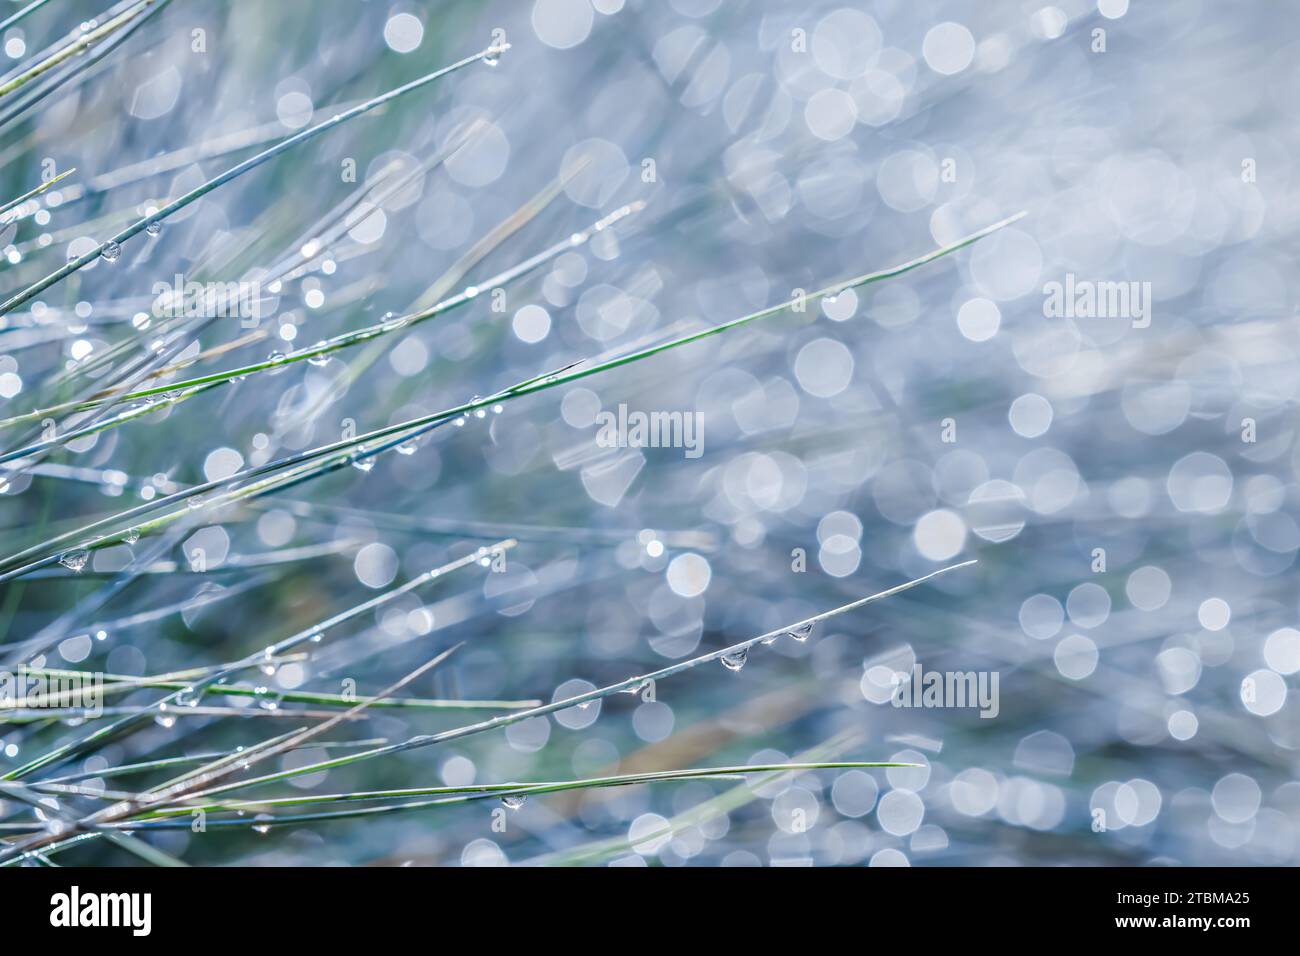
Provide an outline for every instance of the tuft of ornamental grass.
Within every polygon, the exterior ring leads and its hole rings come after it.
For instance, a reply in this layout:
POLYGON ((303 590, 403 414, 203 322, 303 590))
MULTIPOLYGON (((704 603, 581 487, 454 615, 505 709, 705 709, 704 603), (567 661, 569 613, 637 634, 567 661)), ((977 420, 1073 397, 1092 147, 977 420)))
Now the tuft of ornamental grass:
MULTIPOLYGON (((158 834, 194 830, 196 815, 216 832, 256 832, 455 808, 498 799, 514 811, 531 797, 671 784, 742 781, 700 809, 670 820, 668 834, 706 814, 738 809, 755 798, 755 780, 827 771, 913 767, 908 761, 838 759, 844 749, 865 745, 862 736, 836 735, 790 760, 729 763, 689 761, 689 767, 465 784, 379 786, 331 792, 283 791, 248 797, 243 791, 305 784, 334 770, 383 778, 391 757, 470 739, 652 688, 672 677, 741 672, 751 654, 780 640, 802 643, 826 622, 976 564, 965 560, 737 641, 729 631, 715 648, 618 680, 546 701, 539 688, 493 697, 414 693, 409 688, 455 670, 466 641, 421 653, 423 662, 377 692, 357 693, 272 685, 285 668, 307 669, 336 649, 348 660, 375 655, 374 624, 432 591, 453 604, 470 593, 474 571, 510 561, 521 542, 612 548, 637 530, 464 514, 447 519, 388 511, 381 499, 350 508, 326 498, 326 478, 410 453, 531 397, 539 405, 571 385, 644 365, 670 377, 666 354, 689 364, 706 338, 741 339, 747 327, 921 269, 1019 221, 1021 212, 882 270, 869 271, 719 322, 670 325, 597 354, 552 356, 512 383, 478 381, 471 372, 448 384, 466 397, 451 404, 396 407, 391 420, 333 440, 281 446, 218 477, 190 480, 195 463, 160 477, 81 456, 99 441, 128 443, 159 421, 184 421, 198 440, 214 411, 255 387, 273 390, 282 373, 346 362, 343 377, 297 408, 295 422, 314 427, 406 337, 457 320, 495 293, 527 295, 543 272, 598 243, 653 235, 655 210, 646 197, 608 204, 575 230, 563 226, 554 206, 568 187, 591 171, 585 158, 534 191, 444 270, 423 280, 408 309, 376 319, 367 306, 375 281, 342 306, 334 334, 254 360, 246 350, 265 347, 271 332, 227 329, 206 315, 136 323, 139 276, 128 275, 129 293, 104 305, 106 346, 68 362, 53 361, 27 391, 39 400, 3 410, 0 476, 4 489, 40 481, 42 505, 8 530, 0 559, 4 664, 55 685, 99 672, 49 663, 54 650, 88 633, 135 629, 158 634, 178 617, 248 605, 269 584, 306 591, 301 572, 359 547, 352 538, 234 555, 217 573, 191 571, 221 584, 178 600, 164 589, 188 575, 182 552, 187 534, 219 525, 250 526, 281 509, 326 526, 360 525, 438 540, 443 560, 361 601, 355 593, 308 595, 302 627, 259 616, 256 633, 213 648, 185 647, 186 665, 144 674, 98 673, 112 706, 80 707, 74 691, 0 701, 0 727, 23 757, 1 774, 0 865, 52 865, 69 850, 93 854, 103 844, 154 866, 184 865, 158 834), (376 736, 367 729, 382 716, 461 721, 466 710, 491 716, 417 733, 376 736), (85 487, 142 500, 92 515, 50 504, 85 487), (79 582, 65 604, 42 588, 79 582), (99 558, 126 549, 126 563, 100 571, 99 558), (235 745, 223 731, 234 723, 254 739, 235 745), (20 614, 43 620, 31 633, 15 632, 20 614), (504 248, 511 264, 475 275, 504 248), (144 601, 145 610, 123 615, 116 608, 129 598, 144 601), (361 724, 369 736, 334 739, 361 724)), ((262 175, 278 171, 282 155, 307 163, 306 145, 369 114, 386 115, 420 90, 433 94, 473 65, 494 64, 511 46, 495 37, 490 45, 337 111, 271 143, 263 126, 174 146, 156 156, 71 180, 75 168, 59 173, 0 205, 1 225, 28 245, 8 270, 20 278, 0 302, 5 332, 41 330, 46 298, 78 297, 91 267, 157 252, 159 232, 262 175), (39 217, 84 209, 77 227, 108 236, 54 268, 29 235, 39 217), (200 160, 221 160, 225 169, 157 204, 138 203, 134 187, 200 160)), ((268 285, 282 290, 328 274, 324 266, 366 254, 352 234, 413 186, 474 149, 485 129, 481 121, 460 129, 408 169, 386 172, 336 202, 307 210, 268 204, 265 233, 249 248, 206 249, 193 260, 216 275, 224 264, 256 262, 268 285)), ((173 29, 168 0, 125 0, 30 56, 0 80, 0 130, 30 121, 36 107, 80 89, 150 28, 173 29)), ((538 856, 540 863, 600 863, 630 846, 620 837, 538 856)), ((687 523, 655 540, 684 549, 715 541, 711 531, 687 523)), ((37 0, 0 22, 0 31, 55 13, 37 0)), ((18 347, 35 353, 78 334, 69 323, 18 347)))

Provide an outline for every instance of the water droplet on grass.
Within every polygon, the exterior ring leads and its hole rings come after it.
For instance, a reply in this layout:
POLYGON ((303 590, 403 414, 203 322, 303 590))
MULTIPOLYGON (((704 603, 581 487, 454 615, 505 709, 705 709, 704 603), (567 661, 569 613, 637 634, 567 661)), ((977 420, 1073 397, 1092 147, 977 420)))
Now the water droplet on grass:
POLYGON ((743 648, 735 652, 729 654, 723 655, 720 659, 724 667, 734 672, 739 672, 744 666, 746 662, 748 653, 748 648, 743 648))
POLYGON ((278 709, 281 699, 281 695, 264 686, 254 688, 254 695, 257 700, 259 706, 264 710, 273 711, 278 709))
POLYGON ((89 557, 89 550, 79 549, 64 553, 59 559, 59 564, 76 573, 81 572, 85 567, 89 557))
POLYGON ((814 624, 810 622, 795 627, 786 632, 796 641, 801 643, 806 641, 813 631, 814 624))

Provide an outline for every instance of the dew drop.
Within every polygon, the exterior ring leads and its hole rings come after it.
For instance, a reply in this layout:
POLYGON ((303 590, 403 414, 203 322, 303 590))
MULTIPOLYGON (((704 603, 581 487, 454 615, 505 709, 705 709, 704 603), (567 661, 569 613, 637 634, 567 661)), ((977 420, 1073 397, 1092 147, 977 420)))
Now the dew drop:
POLYGON ((76 573, 81 572, 85 567, 89 557, 89 550, 79 549, 64 553, 59 559, 59 563, 66 568, 76 573))
POLYGON ((801 643, 806 642, 813 630, 814 624, 810 622, 795 627, 786 632, 796 641, 801 643))
POLYGON ((110 240, 104 244, 101 251, 101 255, 104 260, 111 263, 117 261, 121 255, 121 248, 118 243, 110 240))
POLYGON ((724 667, 731 671, 738 672, 743 668, 746 662, 748 653, 748 648, 743 648, 735 652, 729 654, 723 655, 720 659, 724 667))
POLYGON ((264 710, 273 711, 278 709, 280 701, 280 696, 264 686, 259 686, 254 689, 254 695, 257 700, 259 706, 264 710))
MULTIPOLYGON (((320 353, 308 357, 308 363, 315 366, 324 366, 330 361, 330 357, 328 353, 320 353)), ((313 347, 318 348, 327 345, 323 340, 313 347)))
POLYGON ((126 531, 123 536, 124 541, 129 544, 134 544, 140 539, 140 530, 137 528, 131 528, 126 531))
POLYGON ((526 803, 526 796, 522 795, 506 795, 501 798, 501 803, 510 810, 518 810, 526 803))
POLYGON ((271 828, 270 823, 274 818, 268 814, 258 814, 254 819, 253 831, 261 835, 268 834, 271 828))
POLYGON ((162 231, 163 227, 161 221, 156 220, 146 224, 145 231, 149 236, 154 237, 158 236, 162 231))
POLYGON ((373 469, 376 459, 372 456, 363 458, 360 452, 352 457, 351 462, 352 467, 366 474, 373 469))

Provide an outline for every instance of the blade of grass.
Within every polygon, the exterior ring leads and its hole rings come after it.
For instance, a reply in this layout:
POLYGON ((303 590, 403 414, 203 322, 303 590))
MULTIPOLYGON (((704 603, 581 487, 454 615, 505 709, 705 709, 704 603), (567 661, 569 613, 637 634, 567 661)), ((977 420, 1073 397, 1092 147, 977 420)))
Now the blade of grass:
POLYGON ((139 0, 135 4, 116 16, 110 18, 98 27, 74 36, 68 43, 37 63, 0 85, 0 99, 11 93, 37 77, 53 69, 62 63, 84 52, 100 41, 105 39, 124 27, 154 4, 164 5, 170 0, 139 0))
MULTIPOLYGON (((277 698, 283 703, 301 703, 331 706, 350 706, 362 700, 377 708, 433 710, 514 710, 537 706, 540 700, 503 700, 349 697, 338 694, 302 691, 277 691, 277 698)), ((128 693, 141 688, 179 690, 192 687, 195 679, 216 668, 181 673, 177 675, 139 678, 109 674, 96 675, 105 681, 104 694, 128 693)), ((218 683, 205 689, 204 694, 250 698, 258 696, 255 688, 218 683)), ((76 679, 91 676, 86 671, 46 668, 26 668, 25 673, 45 678, 76 679)), ((0 724, 6 711, 22 709, 22 701, 7 703, 0 700, 0 724)), ((42 699, 41 707, 60 706, 48 697, 42 699)), ((71 697, 75 692, 70 691, 65 696, 71 697)))
POLYGON ((26 193, 0 206, 0 225, 5 225, 7 221, 2 218, 4 214, 23 203, 27 200, 43 193, 76 172, 76 167, 73 167, 57 175, 30 190, 26 193))
POLYGON ((506 540, 493 547, 485 547, 452 562, 426 572, 397 588, 392 589, 267 647, 263 652, 251 655, 218 670, 182 689, 169 693, 150 707, 128 716, 86 737, 54 749, 0 776, 0 780, 17 780, 41 769, 85 753, 150 719, 159 708, 175 704, 185 707, 191 699, 196 704, 206 690, 231 674, 260 665, 261 661, 279 656, 294 648, 321 638, 327 630, 390 601, 424 584, 514 546, 514 541, 506 540))
MULTIPOLYGON (((422 416, 238 472, 221 480, 208 482, 92 523, 10 556, 0 563, 0 582, 52 562, 57 552, 48 553, 41 559, 23 566, 21 562, 54 544, 81 537, 101 528, 177 501, 332 454, 349 453, 368 443, 394 436, 398 438, 387 447, 393 447, 445 422, 502 403, 656 356, 785 311, 800 302, 811 302, 855 288, 902 275, 970 245, 1023 218, 1027 213, 1021 212, 952 243, 891 268, 847 279, 798 299, 793 299, 738 318, 603 362, 582 366, 582 362, 575 363, 566 371, 540 375, 485 398, 475 399, 444 411, 422 416)), ((84 546, 97 547, 117 542, 121 535, 105 535, 84 546)), ((359 451, 356 457, 372 457, 378 451, 359 451)))
MULTIPOLYGON (((273 369, 278 371, 291 364, 307 361, 374 340, 384 335, 405 330, 472 302, 482 290, 504 287, 584 242, 599 228, 607 228, 626 216, 641 210, 641 204, 624 208, 584 230, 550 246, 510 268, 485 280, 481 286, 471 286, 458 294, 416 311, 384 320, 284 354, 275 358, 235 367, 182 381, 124 391, 111 389, 85 400, 61 403, 0 420, 0 428, 35 421, 56 413, 97 408, 109 401, 134 401, 164 396, 164 401, 138 408, 128 417, 103 427, 111 427, 131 418, 152 413, 216 385, 227 383, 273 369)), ((83 436, 83 432, 69 432, 0 455, 0 462, 14 460, 83 436)), ((493 231, 492 237, 505 226, 515 229, 528 220, 515 215, 493 231)), ((449 274, 461 277, 471 264, 467 256, 449 274)), ((532 200, 534 204, 542 200, 549 201, 554 193, 548 190, 532 200)), ((475 253, 481 258, 486 252, 475 253)))
MULTIPOLYGON (((92 250, 74 259, 0 304, 0 315, 4 315, 33 298, 41 292, 100 258, 106 248, 115 247, 217 188, 288 150, 320 135, 347 121, 421 88, 443 77, 484 59, 499 56, 508 46, 495 44, 479 52, 366 101, 323 122, 308 128, 237 164, 125 228, 92 250)), ((1 86, 0 97, 7 91, 1 86)), ((141 0, 150 4, 156 0, 141 0)))
POLYGON ((622 692, 637 692, 650 681, 658 681, 724 657, 732 657, 766 641, 770 641, 790 632, 812 627, 826 620, 913 588, 940 575, 976 564, 975 559, 940 569, 923 576, 795 623, 708 653, 635 677, 552 703, 434 734, 419 735, 408 740, 338 759, 325 761, 215 788, 201 795, 205 796, 246 787, 258 786, 296 776, 458 739, 576 706, 622 692))
POLYGON ((12 14, 7 18, 0 22, 0 33, 16 24, 29 15, 47 4, 51 0, 33 0, 28 5, 12 14))
POLYGON ((507 797, 529 797, 570 791, 631 786, 662 782, 718 779, 758 773, 790 773, 820 770, 914 767, 918 764, 896 762, 833 761, 730 766, 647 772, 548 782, 484 784, 461 787, 429 787, 394 790, 295 796, 270 799, 164 807, 142 815, 138 820, 116 826, 122 830, 151 829, 147 821, 191 814, 198 809, 206 813, 261 811, 284 806, 348 803, 375 800, 401 799, 414 796, 434 796, 446 798, 331 813, 298 815, 257 820, 230 820, 208 821, 208 825, 246 826, 254 824, 272 826, 375 815, 436 806, 445 806, 485 799, 507 797))

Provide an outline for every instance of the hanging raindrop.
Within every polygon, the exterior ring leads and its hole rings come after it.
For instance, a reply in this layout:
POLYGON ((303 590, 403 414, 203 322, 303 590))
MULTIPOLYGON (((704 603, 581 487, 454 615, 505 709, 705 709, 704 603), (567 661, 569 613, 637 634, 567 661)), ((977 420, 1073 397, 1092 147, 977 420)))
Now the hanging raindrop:
POLYGON ((86 565, 89 557, 89 550, 79 549, 64 553, 59 559, 59 564, 72 571, 77 574, 82 571, 86 565))
POLYGON ((786 632, 795 640, 801 643, 806 641, 813 631, 814 624, 810 622, 795 627, 786 632))
POLYGON ((747 660, 748 648, 744 648, 729 654, 723 655, 720 659, 724 667, 734 672, 739 672, 744 666, 747 660))

